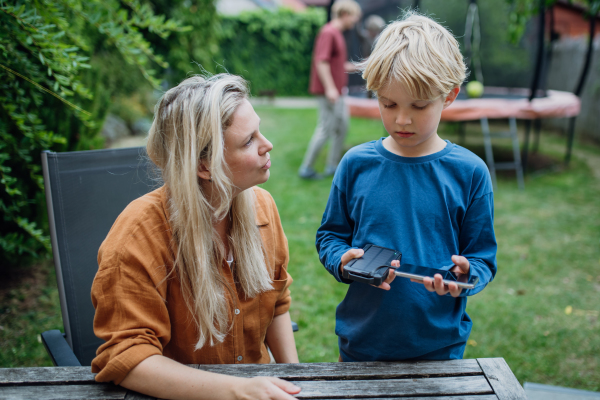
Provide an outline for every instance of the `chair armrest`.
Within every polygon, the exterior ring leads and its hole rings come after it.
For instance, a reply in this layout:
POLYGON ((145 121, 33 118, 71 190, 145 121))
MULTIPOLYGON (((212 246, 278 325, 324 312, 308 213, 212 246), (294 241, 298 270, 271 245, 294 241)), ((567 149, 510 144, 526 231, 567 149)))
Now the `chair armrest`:
POLYGON ((299 328, 296 322, 292 321, 291 322, 293 332, 297 332, 299 329, 299 328))
POLYGON ((43 344, 51 358, 54 365, 57 366, 81 366, 81 364, 66 341, 62 333, 58 330, 51 330, 42 333, 41 335, 43 344))

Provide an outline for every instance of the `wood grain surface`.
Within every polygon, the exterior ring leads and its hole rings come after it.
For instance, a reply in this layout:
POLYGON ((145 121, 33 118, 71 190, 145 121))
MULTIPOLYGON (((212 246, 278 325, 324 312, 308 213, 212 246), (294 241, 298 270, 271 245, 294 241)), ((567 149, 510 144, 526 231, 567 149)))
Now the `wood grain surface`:
POLYGON ((466 377, 432 378, 408 379, 360 380, 326 381, 298 381, 292 382, 303 389, 296 397, 300 399, 314 399, 318 398, 337 399, 343 399, 361 397, 370 398, 420 396, 432 396, 484 394, 493 394, 493 391, 484 376, 470 376, 466 377))
POLYGON ((524 390, 510 369, 510 368, 503 358, 488 358, 484 359, 477 359, 489 383, 500 400, 511 400, 521 399, 528 400, 524 390))
MULTIPOLYGON (((191 367, 217 373, 241 377, 273 376, 289 380, 303 389, 296 397, 300 399, 345 399, 364 400, 368 399, 409 400, 423 399, 432 400, 475 400, 526 399, 525 392, 502 357, 489 359, 409 362, 322 363, 298 364, 236 365, 191 365, 191 367)), ((156 400, 155 398, 132 392, 110 383, 96 383, 89 367, 51 367, 47 368, 22 368, 0 369, 0 400, 36 399, 45 400, 69 399, 116 400, 156 400)))
POLYGON ((0 399, 5 400, 77 400, 81 399, 92 400, 121 400, 125 399, 126 393, 126 389, 110 384, 101 384, 97 383, 89 385, 57 385, 21 386, 0 386, 0 399))
POLYGON ((243 364, 229 365, 225 364, 219 365, 198 365, 193 367, 212 372, 241 377, 272 376, 288 380, 310 380, 315 378, 327 380, 356 379, 398 379, 402 378, 435 376, 439 377, 477 375, 484 374, 476 359, 467 360, 428 361, 406 362, 368 362, 346 363, 312 363, 290 364, 269 364, 255 365, 243 364))

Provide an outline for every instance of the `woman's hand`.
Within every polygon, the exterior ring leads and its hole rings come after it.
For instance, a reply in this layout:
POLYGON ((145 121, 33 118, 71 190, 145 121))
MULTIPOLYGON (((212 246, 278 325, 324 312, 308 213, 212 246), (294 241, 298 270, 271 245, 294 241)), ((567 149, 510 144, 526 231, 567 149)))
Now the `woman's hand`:
MULTIPOLYGON (((364 250, 360 249, 350 249, 341 257, 340 274, 343 277, 343 272, 344 266, 350 262, 353 259, 362 257, 364 254, 364 250)), ((390 290, 391 288, 390 284, 395 278, 394 269, 390 268, 388 272, 388 276, 383 283, 377 287, 384 290, 390 290)), ((394 260, 391 264, 393 268, 399 268, 400 264, 399 260, 394 260)))
POLYGON ((301 390, 301 388, 291 383, 284 380, 272 377, 257 377, 249 379, 244 379, 244 383, 240 384, 234 389, 236 399, 241 400, 293 400, 296 398, 291 395, 294 394, 298 394, 301 390))
POLYGON ((289 382, 273 377, 242 378, 205 371, 184 365, 161 355, 154 355, 145 359, 132 369, 120 385, 126 388, 154 397, 172 400, 197 400, 212 399, 235 400, 245 399, 274 400, 291 400, 295 398, 290 395, 299 393, 301 389, 289 382))

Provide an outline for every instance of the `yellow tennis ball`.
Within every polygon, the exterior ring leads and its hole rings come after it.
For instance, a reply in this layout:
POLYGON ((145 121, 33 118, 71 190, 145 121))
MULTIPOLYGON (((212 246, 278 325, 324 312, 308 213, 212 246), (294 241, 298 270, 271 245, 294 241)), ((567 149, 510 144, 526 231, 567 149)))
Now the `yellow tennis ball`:
POLYGON ((475 80, 470 82, 466 85, 466 90, 468 97, 473 98, 477 98, 482 96, 484 91, 484 87, 483 84, 478 81, 475 80))

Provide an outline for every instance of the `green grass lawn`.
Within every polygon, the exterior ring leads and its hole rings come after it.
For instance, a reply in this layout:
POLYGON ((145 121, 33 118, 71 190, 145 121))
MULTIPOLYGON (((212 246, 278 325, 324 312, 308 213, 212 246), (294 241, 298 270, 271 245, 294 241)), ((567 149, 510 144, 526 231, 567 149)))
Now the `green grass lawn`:
MULTIPOLYGON (((495 227, 499 246, 497 278, 484 291, 469 300, 468 311, 475 323, 465 357, 504 357, 521 383, 525 381, 600 391, 600 244, 600 180, 594 176, 581 156, 586 154, 600 159, 600 147, 581 145, 569 168, 552 168, 529 174, 526 179, 526 191, 518 191, 513 172, 499 175, 499 186, 495 194, 495 227)), ((290 247, 290 271, 295 280, 292 289, 292 318, 301 326, 295 337, 301 362, 337 361, 338 355, 334 325, 335 308, 345 295, 346 285, 337 283, 320 264, 314 245, 315 232, 319 225, 332 180, 304 181, 297 177, 297 171, 316 122, 316 110, 286 110, 260 107, 257 111, 262 119, 261 131, 273 142, 271 178, 264 186, 276 200, 290 247)), ((37 338, 38 332, 49 327, 57 328, 61 325, 53 273, 40 266, 40 281, 49 283, 32 294, 20 287, 5 292, 5 298, 0 299, 0 367, 50 365, 37 338)), ((347 141, 349 147, 384 136, 380 121, 353 119, 347 141)), ((550 160, 559 165, 565 140, 544 132, 540 149, 542 164, 550 160)), ((481 137, 477 124, 468 125, 466 146, 481 153, 481 137)), ((450 126, 441 126, 440 131, 442 137, 457 141, 450 126)), ((508 148, 498 146, 497 154, 501 158, 508 148)), ((324 154, 318 167, 323 168, 324 154)))
MULTIPOLYGON (((465 358, 504 357, 519 380, 600 391, 600 325, 598 321, 600 305, 600 182, 596 180, 582 159, 575 157, 569 169, 543 173, 533 173, 526 181, 526 191, 518 191, 514 173, 499 176, 499 187, 495 194, 495 228, 499 245, 497 278, 483 292, 469 300, 468 311, 475 323, 465 358), (573 310, 568 315, 565 311, 568 306, 573 310)), ((276 199, 290 247, 290 271, 295 280, 292 289, 292 317, 302 328, 295 334, 301 362, 336 361, 338 357, 337 338, 334 332, 335 308, 345 295, 346 285, 337 283, 320 264, 314 245, 314 237, 322 216, 332 180, 304 181, 297 178, 296 173, 313 130, 316 118, 315 110, 288 110, 260 108, 258 112, 262 119, 261 131, 273 142, 271 178, 264 186, 276 199)), ((353 119, 347 141, 349 147, 384 136, 383 128, 380 121, 353 119)), ((562 160, 563 139, 544 134, 540 149, 546 160, 562 160)), ((468 125, 466 146, 482 154, 481 137, 478 125, 468 125)), ((445 135, 441 126, 440 135, 453 141, 459 140, 455 136, 445 135)), ((588 151, 600 156, 600 150, 587 147, 588 151)))

